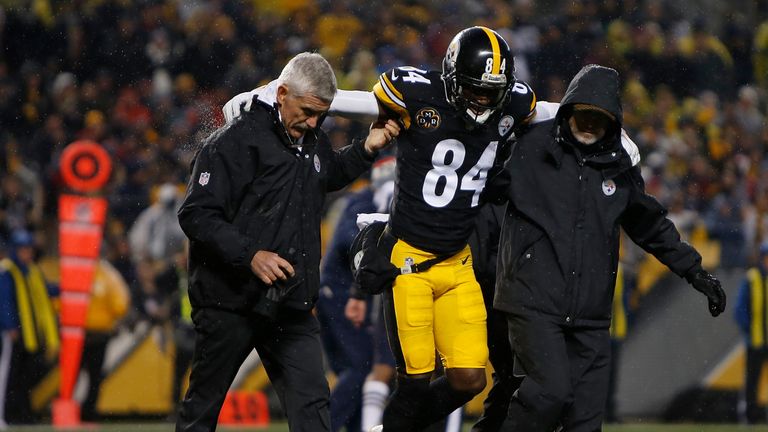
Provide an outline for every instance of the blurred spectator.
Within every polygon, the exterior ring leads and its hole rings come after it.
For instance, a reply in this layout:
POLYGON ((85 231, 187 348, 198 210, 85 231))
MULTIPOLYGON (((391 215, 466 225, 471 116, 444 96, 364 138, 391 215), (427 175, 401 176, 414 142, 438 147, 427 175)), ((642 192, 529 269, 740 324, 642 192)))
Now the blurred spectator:
POLYGON ((146 261, 164 266, 168 264, 175 254, 183 250, 183 244, 186 237, 181 229, 176 212, 180 204, 178 188, 172 184, 167 183, 160 186, 157 193, 157 201, 149 207, 142 211, 129 231, 128 236, 134 263, 146 261))
POLYGON ((351 12, 348 1, 344 0, 330 2, 330 11, 321 15, 317 20, 315 24, 314 37, 317 43, 324 48, 322 53, 329 61, 333 66, 338 66, 338 62, 342 56, 346 55, 350 41, 354 40, 364 28, 363 23, 351 12))
POLYGON ((758 252, 759 246, 768 242, 768 190, 762 189, 755 194, 754 202, 748 206, 745 216, 744 225, 747 252, 750 263, 758 263, 758 252))
MULTIPOLYGON (((57 114, 53 114, 44 119, 43 126, 36 130, 27 146, 22 149, 22 158, 27 165, 41 175, 45 174, 45 170, 50 167, 53 154, 60 153, 63 148, 71 139, 61 116, 57 114)), ((86 128, 88 124, 86 120, 86 128)))
POLYGON ((735 120, 745 133, 756 136, 761 132, 765 122, 765 115, 762 115, 759 110, 759 96, 757 91, 754 87, 747 85, 738 89, 738 100, 735 106, 735 120))
POLYGON ((173 283, 176 289, 171 293, 171 318, 174 325, 175 354, 174 359, 174 374, 172 391, 173 413, 178 412, 180 401, 183 396, 183 384, 192 361, 195 343, 194 325, 191 316, 191 306, 188 291, 187 254, 186 250, 174 254, 173 266, 165 272, 165 279, 170 288, 173 283))
POLYGON ((734 269, 743 268, 746 264, 745 240, 743 220, 745 198, 740 189, 737 175, 731 170, 727 170, 721 175, 722 191, 712 200, 712 205, 706 217, 707 230, 713 238, 719 240, 721 248, 720 257, 720 266, 724 269, 734 269))
POLYGON ((17 327, 11 318, 16 312, 16 306, 13 292, 14 288, 13 279, 11 275, 2 264, 2 260, 6 259, 6 242, 0 237, 0 430, 7 430, 7 424, 5 420, 5 407, 9 375, 11 364, 11 356, 15 340, 19 337, 17 327))
POLYGON ((740 404, 739 415, 744 422, 751 424, 766 422, 766 408, 760 406, 758 399, 758 389, 764 364, 768 358, 768 336, 766 332, 768 321, 768 310, 765 303, 768 298, 768 243, 763 243, 759 250, 759 260, 757 265, 748 269, 745 277, 739 288, 737 301, 734 311, 734 317, 744 337, 746 348, 746 364, 742 400, 740 404))
MULTIPOLYGON (((395 160, 392 156, 377 160, 371 170, 371 185, 349 197, 336 225, 322 264, 319 296, 317 304, 317 313, 321 328, 321 339, 331 369, 338 379, 331 393, 330 402, 331 430, 354 432, 361 430, 361 420, 365 430, 380 423, 383 405, 375 419, 363 419, 363 409, 372 409, 363 405, 366 398, 384 401, 388 395, 388 390, 379 395, 364 394, 362 389, 374 362, 373 327, 370 323, 352 322, 345 316, 345 308, 350 298, 353 281, 349 253, 352 242, 359 230, 356 224, 358 213, 388 213, 394 184, 395 160)), ((394 361, 389 361, 391 367, 394 361)))
POLYGON ((149 205, 149 189, 148 174, 143 162, 136 159, 126 162, 124 166, 118 166, 124 176, 124 180, 118 184, 116 190, 109 197, 109 204, 111 213, 125 226, 131 226, 140 213, 149 205))
POLYGON ((224 85, 231 94, 239 93, 242 89, 253 88, 257 87, 259 83, 264 77, 263 73, 255 61, 253 51, 248 47, 242 46, 238 49, 235 61, 227 72, 224 78, 224 85))
POLYGON ((758 85, 762 88, 764 92, 768 92, 768 20, 766 20, 758 27, 754 37, 754 52, 753 56, 754 68, 754 77, 758 85))
POLYGON ((25 230, 41 222, 42 212, 39 193, 34 193, 35 186, 26 187, 20 175, 13 173, 7 173, 0 178, 0 235, 8 239, 13 231, 25 230))
MULTIPOLYGON (((376 67, 376 58, 372 53, 366 50, 361 50, 355 54, 348 73, 343 76, 339 77, 339 87, 348 90, 367 90, 371 89, 378 79, 379 73, 376 67)), ((240 87, 243 88, 251 88, 249 87, 240 87)))
POLYGON ((720 97, 733 96, 733 60, 728 50, 719 38, 709 32, 703 20, 698 19, 693 22, 690 35, 680 39, 680 49, 687 61, 690 68, 688 84, 689 94, 696 94, 703 90, 714 90, 720 97))
POLYGON ((668 207, 669 212, 667 217, 673 222, 684 240, 689 241, 694 231, 702 222, 697 212, 691 209, 686 206, 685 195, 684 191, 677 189, 672 194, 668 207))
POLYGON ((0 302, 10 309, 2 311, 3 328, 11 328, 10 333, 13 342, 6 403, 6 419, 10 424, 29 423, 37 419, 32 410, 30 397, 31 390, 45 374, 51 366, 58 353, 59 345, 58 325, 48 286, 35 261, 35 245, 31 232, 18 230, 11 235, 11 256, 2 260, 1 264, 10 276, 12 281, 10 292, 3 293, 3 297, 12 299, 0 302))
POLYGON ((118 324, 127 311, 130 300, 130 296, 127 285, 118 271, 106 260, 100 260, 94 276, 94 280, 90 295, 90 301, 85 328, 86 332, 82 355, 82 361, 81 368, 88 374, 88 388, 86 396, 81 405, 81 419, 85 421, 93 421, 98 419, 96 408, 100 392, 101 383, 104 377, 103 368, 107 345, 114 335, 118 324))

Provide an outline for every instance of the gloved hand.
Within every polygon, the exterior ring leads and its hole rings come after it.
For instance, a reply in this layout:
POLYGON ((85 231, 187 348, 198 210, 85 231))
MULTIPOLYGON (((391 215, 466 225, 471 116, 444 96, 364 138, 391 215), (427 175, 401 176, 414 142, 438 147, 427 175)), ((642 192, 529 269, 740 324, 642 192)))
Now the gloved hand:
POLYGON ((707 297, 708 301, 709 310, 712 316, 716 317, 724 311, 726 306, 726 295, 721 286, 720 281, 703 269, 697 269, 686 275, 686 280, 698 291, 702 293, 707 297))
POLYGON ((253 90, 248 92, 241 93, 235 96, 226 103, 222 109, 226 123, 230 122, 244 112, 250 111, 253 100, 256 95, 253 90))
POLYGON ((303 278, 292 277, 285 281, 279 279, 267 288, 266 292, 254 306, 254 312, 273 321, 277 320, 278 311, 280 304, 303 282, 303 278))

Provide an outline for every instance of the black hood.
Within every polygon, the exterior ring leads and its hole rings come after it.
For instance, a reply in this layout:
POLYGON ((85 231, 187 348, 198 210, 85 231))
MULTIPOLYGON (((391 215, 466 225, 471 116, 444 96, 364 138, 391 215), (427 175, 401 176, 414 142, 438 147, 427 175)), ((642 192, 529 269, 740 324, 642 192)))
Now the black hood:
POLYGON ((562 118, 564 114, 570 112, 573 104, 588 104, 600 107, 614 115, 620 127, 622 123, 622 110, 619 93, 620 87, 618 72, 614 69, 594 64, 583 67, 571 81, 561 102, 561 106, 558 111, 557 117, 562 118))

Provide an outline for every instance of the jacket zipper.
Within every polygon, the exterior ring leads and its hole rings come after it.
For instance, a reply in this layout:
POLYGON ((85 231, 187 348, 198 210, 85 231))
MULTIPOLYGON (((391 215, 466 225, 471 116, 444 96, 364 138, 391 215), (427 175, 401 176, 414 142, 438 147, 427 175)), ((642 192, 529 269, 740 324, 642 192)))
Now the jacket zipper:
POLYGON ((578 174, 578 186, 576 222, 572 241, 573 247, 571 254, 571 269, 569 277, 570 296, 564 320, 566 324, 573 324, 575 311, 578 297, 578 289, 580 285, 580 274, 578 274, 581 268, 583 237, 582 233, 584 221, 584 199, 586 192, 586 185, 587 181, 584 174, 586 160, 577 154, 578 174))

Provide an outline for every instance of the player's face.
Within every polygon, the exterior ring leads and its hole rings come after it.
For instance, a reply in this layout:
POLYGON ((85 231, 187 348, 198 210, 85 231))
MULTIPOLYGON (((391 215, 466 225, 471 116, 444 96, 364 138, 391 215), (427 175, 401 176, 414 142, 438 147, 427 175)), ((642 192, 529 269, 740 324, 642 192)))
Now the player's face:
POLYGON ((480 114, 489 109, 495 104, 498 98, 499 91, 494 89, 484 89, 476 87, 462 86, 461 91, 462 97, 468 102, 468 108, 476 114, 480 114))
POLYGON ((330 108, 330 104, 325 102, 313 95, 308 94, 304 95, 297 95, 292 93, 285 85, 278 86, 277 99, 282 122, 292 139, 300 139, 308 130, 313 129, 317 126, 320 119, 330 108))
POLYGON ((612 122, 610 118, 600 111, 587 109, 587 110, 575 110, 569 120, 569 125, 574 136, 579 142, 585 145, 590 145, 601 140, 605 135, 612 122))

